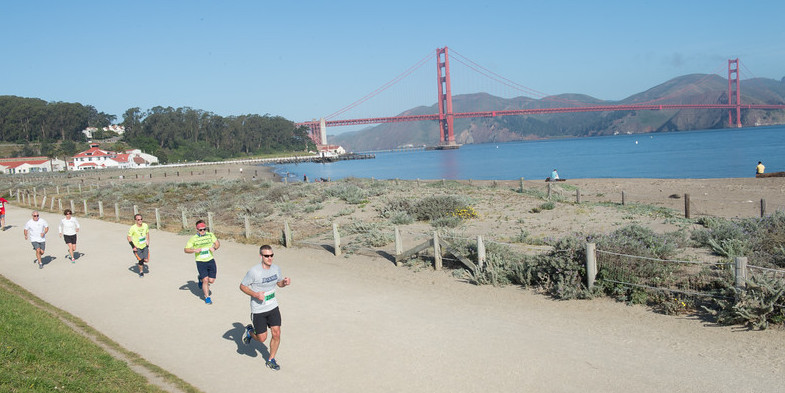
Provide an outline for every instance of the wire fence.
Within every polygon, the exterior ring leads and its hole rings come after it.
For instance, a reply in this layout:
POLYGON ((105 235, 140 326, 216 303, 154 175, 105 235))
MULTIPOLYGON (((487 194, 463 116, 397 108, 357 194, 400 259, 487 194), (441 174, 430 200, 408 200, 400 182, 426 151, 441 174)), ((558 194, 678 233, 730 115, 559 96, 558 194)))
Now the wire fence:
MULTIPOLYGON (((729 261, 715 262, 661 259, 600 250, 596 250, 597 258, 598 283, 602 281, 619 285, 691 296, 697 296, 728 300, 733 300, 723 289, 746 286, 748 280, 759 282, 766 280, 780 287, 785 286, 785 270, 781 269, 767 268, 746 264, 746 258, 738 258, 733 262, 729 261)), ((785 304, 775 304, 782 308, 785 304)))

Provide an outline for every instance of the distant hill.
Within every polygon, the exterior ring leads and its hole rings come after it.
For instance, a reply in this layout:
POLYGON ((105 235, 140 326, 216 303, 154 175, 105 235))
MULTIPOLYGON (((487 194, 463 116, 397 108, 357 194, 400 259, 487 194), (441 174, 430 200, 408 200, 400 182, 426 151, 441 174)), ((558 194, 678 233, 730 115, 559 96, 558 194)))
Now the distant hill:
MULTIPOLYGON (((728 121, 727 110, 705 110, 620 111, 496 117, 488 118, 456 119, 453 126, 456 139, 459 144, 502 142, 530 139, 608 135, 630 133, 643 133, 725 128, 728 121)), ((727 103, 728 80, 717 75, 693 74, 675 78, 652 88, 619 101, 606 101, 579 94, 564 94, 538 99, 519 97, 507 99, 483 93, 453 96, 453 112, 464 112, 587 105, 611 105, 653 103, 662 104, 700 104, 727 103)), ((434 145, 439 143, 438 123, 434 121, 383 124, 363 130, 328 137, 329 143, 342 145, 349 151, 389 149, 407 145, 434 145)), ((785 78, 780 81, 764 78, 741 80, 742 104, 785 104, 785 78)), ((748 110, 742 109, 742 126, 785 124, 785 110, 748 110)), ((416 107, 399 114, 400 116, 438 113, 436 104, 429 107, 416 107)))

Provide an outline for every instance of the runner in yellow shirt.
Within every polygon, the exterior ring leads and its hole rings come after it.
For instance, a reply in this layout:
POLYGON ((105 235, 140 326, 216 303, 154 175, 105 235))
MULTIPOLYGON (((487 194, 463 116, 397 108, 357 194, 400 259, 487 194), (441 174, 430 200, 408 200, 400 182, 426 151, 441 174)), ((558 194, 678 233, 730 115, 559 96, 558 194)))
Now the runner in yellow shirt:
POLYGON ((204 300, 207 305, 212 304, 209 287, 215 281, 217 269, 213 254, 220 246, 220 243, 214 234, 208 231, 205 222, 199 219, 196 223, 197 234, 191 237, 188 241, 184 249, 184 253, 191 253, 195 254, 196 265, 198 273, 197 281, 204 294, 204 300))
POLYGON ((142 214, 137 214, 134 216, 135 224, 130 227, 127 235, 127 239, 132 248, 134 256, 136 257, 138 265, 138 273, 140 278, 144 278, 144 264, 150 262, 149 254, 150 236, 148 224, 143 223, 142 214))

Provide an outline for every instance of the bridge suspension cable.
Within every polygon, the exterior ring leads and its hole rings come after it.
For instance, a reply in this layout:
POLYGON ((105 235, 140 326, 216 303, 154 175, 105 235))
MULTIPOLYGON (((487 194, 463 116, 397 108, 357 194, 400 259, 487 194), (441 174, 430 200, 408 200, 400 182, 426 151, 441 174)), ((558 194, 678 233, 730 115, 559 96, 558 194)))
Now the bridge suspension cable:
POLYGON ((405 71, 380 87, 356 101, 341 109, 325 117, 327 120, 331 119, 352 109, 374 97, 412 74, 416 70, 433 59, 435 55, 430 53, 405 71))

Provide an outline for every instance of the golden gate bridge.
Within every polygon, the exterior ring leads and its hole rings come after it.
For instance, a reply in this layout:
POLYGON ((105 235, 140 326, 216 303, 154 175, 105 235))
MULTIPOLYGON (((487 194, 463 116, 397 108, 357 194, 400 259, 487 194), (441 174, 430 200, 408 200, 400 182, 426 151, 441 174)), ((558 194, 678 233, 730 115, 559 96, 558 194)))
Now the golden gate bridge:
MULTIPOLYGON (((450 60, 448 47, 436 48, 437 78, 438 89, 437 93, 438 113, 421 115, 365 118, 336 120, 321 119, 297 123, 295 125, 308 127, 310 138, 319 146, 327 145, 326 132, 327 127, 419 121, 439 121, 439 148, 458 148, 454 135, 454 119, 469 118, 484 118, 504 116, 589 112, 687 109, 719 109, 728 110, 728 127, 741 127, 741 109, 777 110, 785 108, 784 104, 758 104, 742 105, 741 100, 741 91, 738 58, 728 60, 728 80, 727 103, 705 104, 655 104, 597 105, 548 108, 534 108, 507 110, 468 112, 453 112, 450 72, 450 60)), ((328 118, 342 113, 373 97, 410 72, 421 64, 417 64, 392 81, 352 104, 336 112, 328 118)))

